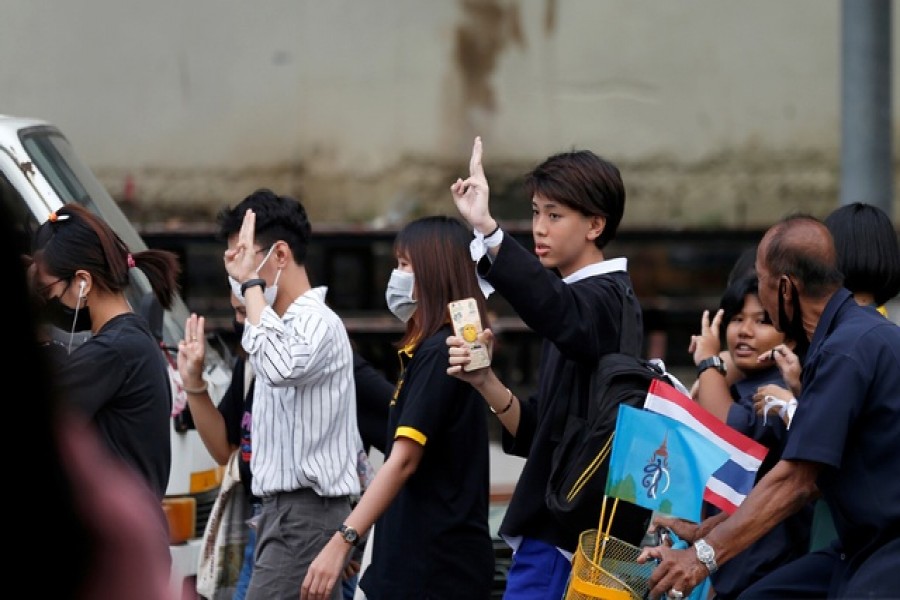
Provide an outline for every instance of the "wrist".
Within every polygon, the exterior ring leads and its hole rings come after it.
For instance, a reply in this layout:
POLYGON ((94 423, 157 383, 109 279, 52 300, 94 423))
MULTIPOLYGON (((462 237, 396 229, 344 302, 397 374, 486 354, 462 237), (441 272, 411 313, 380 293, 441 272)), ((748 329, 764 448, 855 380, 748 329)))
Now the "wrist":
POLYGON ((712 368, 719 373, 724 376, 726 375, 726 366, 724 362, 718 354, 715 354, 700 361, 697 365, 697 378, 706 371, 712 368))
POLYGON ((182 389, 185 393, 190 394, 202 394, 207 392, 208 388, 208 384, 205 380, 201 380, 198 382, 186 382, 182 383, 182 389))
POLYGON ((491 218, 480 225, 474 228, 485 237, 489 237, 495 233, 499 230, 499 223, 495 219, 491 218))
POLYGON ((245 281, 241 284, 240 290, 242 295, 245 295, 248 289, 255 287, 259 287, 261 291, 264 291, 266 287, 266 283, 264 279, 258 278, 252 278, 245 281))

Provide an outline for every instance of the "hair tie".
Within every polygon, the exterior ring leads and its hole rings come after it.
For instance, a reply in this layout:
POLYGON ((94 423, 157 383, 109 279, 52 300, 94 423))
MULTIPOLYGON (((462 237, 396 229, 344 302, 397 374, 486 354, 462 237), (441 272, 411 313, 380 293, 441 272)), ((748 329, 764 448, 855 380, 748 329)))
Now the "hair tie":
POLYGON ((127 264, 128 268, 135 268, 136 264, 134 259, 131 253, 127 253, 127 264))

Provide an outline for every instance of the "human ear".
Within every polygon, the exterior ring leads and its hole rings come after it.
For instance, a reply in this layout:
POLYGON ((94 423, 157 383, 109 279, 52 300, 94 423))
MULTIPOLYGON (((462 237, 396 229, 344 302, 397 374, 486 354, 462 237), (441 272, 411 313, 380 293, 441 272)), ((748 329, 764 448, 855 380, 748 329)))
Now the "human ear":
POLYGON ((588 218, 590 219, 588 235, 588 239, 592 241, 598 238, 602 233, 605 228, 606 221, 606 217, 599 215, 593 215, 588 218))

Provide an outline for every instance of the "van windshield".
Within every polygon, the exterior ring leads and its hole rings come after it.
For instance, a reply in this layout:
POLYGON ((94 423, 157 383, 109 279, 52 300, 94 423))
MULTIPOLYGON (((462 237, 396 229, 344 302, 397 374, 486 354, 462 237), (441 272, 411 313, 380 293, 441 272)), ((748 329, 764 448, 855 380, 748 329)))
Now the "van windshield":
MULTIPOLYGON (((88 167, 82 163, 65 137, 53 127, 34 127, 24 131, 20 137, 22 144, 32 161, 64 203, 77 202, 101 217, 112 227, 133 252, 147 249, 147 245, 103 186, 88 167)), ((178 342, 183 336, 184 324, 190 312, 179 294, 174 300, 172 310, 164 315, 161 324, 151 322, 151 326, 159 327, 163 342, 170 352, 176 352, 178 342)), ((138 269, 131 269, 132 284, 126 292, 129 301, 136 312, 144 312, 147 300, 152 294, 149 283, 138 269)), ((225 368, 223 358, 211 347, 207 347, 207 369, 217 366, 225 368)))

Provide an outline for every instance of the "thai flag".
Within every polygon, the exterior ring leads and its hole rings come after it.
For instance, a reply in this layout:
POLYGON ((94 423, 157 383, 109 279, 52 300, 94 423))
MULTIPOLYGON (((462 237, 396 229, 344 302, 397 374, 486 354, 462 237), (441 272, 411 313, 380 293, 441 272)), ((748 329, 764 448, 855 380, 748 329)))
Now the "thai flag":
POLYGON ((665 382, 654 380, 651 385, 644 405, 645 409, 668 416, 691 428, 728 452, 730 459, 711 476, 704 491, 703 499, 731 515, 743 501, 753 486, 757 472, 768 451, 766 447, 728 426, 694 401, 665 382))

